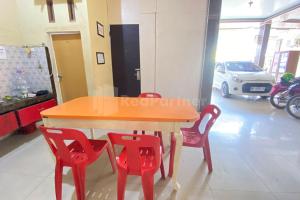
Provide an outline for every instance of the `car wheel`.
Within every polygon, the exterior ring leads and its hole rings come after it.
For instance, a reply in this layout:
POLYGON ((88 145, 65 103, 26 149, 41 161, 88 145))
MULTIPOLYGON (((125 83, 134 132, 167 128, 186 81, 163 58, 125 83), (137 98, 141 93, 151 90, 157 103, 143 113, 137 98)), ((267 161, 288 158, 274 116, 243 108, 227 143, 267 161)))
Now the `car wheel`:
POLYGON ((225 82, 223 83, 222 84, 221 93, 223 97, 227 98, 230 97, 229 91, 229 87, 227 83, 225 82))

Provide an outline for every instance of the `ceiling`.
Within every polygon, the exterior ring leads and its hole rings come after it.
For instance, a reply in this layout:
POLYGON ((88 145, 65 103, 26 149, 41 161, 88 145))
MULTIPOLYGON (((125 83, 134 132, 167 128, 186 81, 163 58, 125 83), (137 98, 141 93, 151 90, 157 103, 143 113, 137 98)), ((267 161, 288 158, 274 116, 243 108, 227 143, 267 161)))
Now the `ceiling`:
POLYGON ((249 3, 250 0, 223 0, 222 3, 221 19, 225 20, 227 19, 231 20, 242 19, 254 20, 253 19, 263 20, 269 17, 291 8, 295 7, 300 6, 300 0, 252 0, 253 4, 250 8, 249 3))

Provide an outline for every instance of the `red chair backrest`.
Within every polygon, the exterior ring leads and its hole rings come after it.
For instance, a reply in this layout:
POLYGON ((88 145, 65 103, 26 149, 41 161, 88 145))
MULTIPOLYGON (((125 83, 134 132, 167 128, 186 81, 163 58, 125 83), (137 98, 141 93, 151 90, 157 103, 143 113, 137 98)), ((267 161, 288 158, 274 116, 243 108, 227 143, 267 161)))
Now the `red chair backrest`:
POLYGON ((72 153, 72 149, 70 150, 67 146, 66 142, 72 142, 77 141, 81 146, 83 150, 83 152, 86 156, 87 160, 88 161, 92 159, 96 156, 94 151, 93 151, 92 147, 87 138, 83 133, 77 130, 72 129, 60 128, 49 128, 42 126, 39 127, 56 158, 63 160, 64 162, 68 164, 72 164, 74 161, 74 153, 72 153))
POLYGON ((204 135, 204 137, 208 137, 209 132, 211 128, 217 119, 220 115, 221 114, 221 110, 215 105, 210 104, 205 107, 200 114, 200 115, 199 119, 195 122, 192 128, 193 130, 194 131, 204 135), (204 131, 200 130, 202 128, 202 124, 204 128, 204 131))
POLYGON ((140 97, 145 98, 161 98, 161 95, 158 93, 150 93, 146 92, 148 93, 142 93, 138 96, 140 97))
POLYGON ((160 166, 161 157, 160 148, 160 138, 155 136, 147 135, 124 134, 119 133, 108 133, 108 136, 112 144, 114 152, 116 156, 117 160, 118 160, 119 155, 117 155, 116 150, 116 145, 119 145, 125 148, 127 153, 127 159, 128 173, 134 174, 136 175, 141 174, 141 166, 142 162, 141 161, 140 152, 141 148, 147 148, 151 149, 154 153, 154 161, 155 163, 153 167, 156 171, 160 166))

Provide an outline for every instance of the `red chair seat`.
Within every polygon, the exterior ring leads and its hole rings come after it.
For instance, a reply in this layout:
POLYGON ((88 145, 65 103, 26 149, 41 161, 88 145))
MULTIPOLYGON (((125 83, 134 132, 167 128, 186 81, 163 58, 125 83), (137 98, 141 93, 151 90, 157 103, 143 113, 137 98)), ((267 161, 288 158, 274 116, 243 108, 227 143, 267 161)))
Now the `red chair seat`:
POLYGON ((181 129, 183 136, 183 146, 196 147, 200 147, 202 145, 203 141, 203 135, 196 132, 192 132, 191 130, 191 132, 188 130, 181 129))
MULTIPOLYGON (((89 142, 92 147, 92 149, 96 152, 94 153, 98 153, 100 154, 104 148, 109 143, 105 140, 91 140, 90 138, 89 142)), ((76 141, 72 142, 72 143, 68 145, 68 149, 72 152, 84 152, 84 150, 78 141, 76 141)))
MULTIPOLYGON (((81 142, 75 141, 73 142, 67 146, 70 151, 71 155, 71 156, 74 161, 77 160, 77 162, 80 162, 84 160, 88 160, 88 157, 84 151, 80 143, 81 142)), ((104 140, 92 140, 90 139, 88 140, 91 146, 94 151, 94 152, 98 157, 102 152, 107 146, 108 144, 108 142, 104 140)), ((93 160, 91 160, 89 163, 93 162, 93 160)))

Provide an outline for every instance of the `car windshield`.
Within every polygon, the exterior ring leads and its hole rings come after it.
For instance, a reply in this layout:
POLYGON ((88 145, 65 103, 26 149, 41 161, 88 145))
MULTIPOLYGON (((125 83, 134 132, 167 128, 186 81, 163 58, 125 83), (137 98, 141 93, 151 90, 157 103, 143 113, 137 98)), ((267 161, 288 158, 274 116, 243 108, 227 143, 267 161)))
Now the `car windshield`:
POLYGON ((258 72, 262 71, 262 69, 254 64, 255 63, 247 62, 226 62, 226 66, 229 71, 234 71, 251 72, 258 72))

